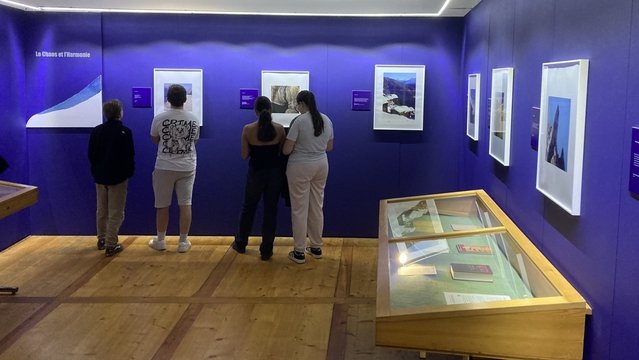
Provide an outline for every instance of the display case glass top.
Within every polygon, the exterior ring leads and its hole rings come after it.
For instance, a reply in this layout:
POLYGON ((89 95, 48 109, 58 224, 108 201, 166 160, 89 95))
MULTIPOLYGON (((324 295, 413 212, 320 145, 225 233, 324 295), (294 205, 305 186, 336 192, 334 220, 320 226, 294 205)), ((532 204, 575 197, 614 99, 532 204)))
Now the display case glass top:
POLYGON ((459 196, 461 197, 394 200, 390 200, 384 205, 388 223, 388 239, 395 239, 421 237, 450 232, 488 228, 502 225, 498 219, 493 216, 491 212, 486 209, 485 205, 474 196, 459 196))
POLYGON ((509 220, 485 193, 461 192, 460 193, 382 200, 380 219, 386 223, 380 226, 381 241, 387 243, 384 262, 387 266, 385 278, 388 282, 388 305, 390 311, 425 307, 562 296, 560 292, 540 269, 540 264, 531 259, 530 252, 536 250, 528 240, 515 239, 512 232, 513 227, 506 224, 509 220))
POLYGON ((391 309, 449 305, 553 296, 560 294, 537 268, 527 255, 508 233, 501 231, 492 233, 437 239, 401 241, 391 243, 388 251, 390 303, 391 309))
POLYGON ((2 184, 0 184, 0 200, 16 193, 21 190, 21 188, 13 186, 9 186, 2 184))
POLYGON ((584 299, 483 190, 468 191, 380 200, 376 322, 376 345, 383 346, 418 349, 427 351, 488 356, 494 358, 521 359, 582 359, 585 315, 591 314, 591 309, 584 299))

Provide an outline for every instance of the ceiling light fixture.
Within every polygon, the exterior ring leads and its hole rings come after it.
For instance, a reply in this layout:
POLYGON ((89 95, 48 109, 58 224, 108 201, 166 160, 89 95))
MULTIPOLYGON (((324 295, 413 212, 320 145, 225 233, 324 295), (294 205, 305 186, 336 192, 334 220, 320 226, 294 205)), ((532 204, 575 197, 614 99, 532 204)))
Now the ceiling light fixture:
POLYGON ((1 3, 7 6, 30 11, 38 11, 41 9, 38 7, 36 7, 16 2, 7 0, 0 0, 0 4, 1 3))
POLYGON ((376 14, 354 13, 348 14, 326 13, 264 12, 239 12, 211 11, 187 10, 170 10, 148 9, 119 9, 97 8, 56 7, 37 7, 8 0, 0 0, 0 4, 28 11, 59 12, 105 13, 140 13, 163 14, 195 14, 218 15, 249 15, 272 16, 308 16, 331 17, 438 17, 446 10, 451 0, 446 0, 440 9, 437 13, 380 13, 376 14))

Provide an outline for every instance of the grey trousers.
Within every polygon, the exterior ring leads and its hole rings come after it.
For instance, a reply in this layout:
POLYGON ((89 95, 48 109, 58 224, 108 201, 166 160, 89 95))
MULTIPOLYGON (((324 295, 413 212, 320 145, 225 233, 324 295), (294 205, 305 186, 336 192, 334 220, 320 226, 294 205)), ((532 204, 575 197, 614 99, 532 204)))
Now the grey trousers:
POLYGON ((128 183, 128 179, 116 185, 106 185, 96 184, 97 206, 96 216, 97 234, 98 239, 104 240, 107 247, 115 246, 118 242, 118 233, 125 216, 125 209, 128 183))

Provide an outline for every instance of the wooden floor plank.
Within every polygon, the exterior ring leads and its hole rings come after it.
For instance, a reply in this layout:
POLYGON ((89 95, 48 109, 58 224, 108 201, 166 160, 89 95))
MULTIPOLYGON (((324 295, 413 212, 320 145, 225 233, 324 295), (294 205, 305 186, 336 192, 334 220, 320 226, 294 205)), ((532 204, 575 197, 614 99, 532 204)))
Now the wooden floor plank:
POLYGON ((348 297, 350 290, 350 286, 352 267, 352 262, 353 250, 352 246, 343 246, 342 251, 338 276, 334 294, 335 297, 338 298, 348 297))
POLYGON ((225 277, 231 265, 235 260, 237 253, 228 246, 224 255, 222 258, 198 291, 193 296, 204 297, 208 297, 212 296, 214 292, 225 277))
POLYGON ((324 247, 324 253, 322 259, 317 259, 307 256, 305 264, 296 264, 288 259, 287 254, 291 250, 287 247, 275 246, 273 257, 268 261, 260 261, 258 250, 249 248, 246 253, 237 256, 214 293, 214 297, 333 297, 334 291, 336 285, 341 255, 341 247, 334 246, 324 247))
POLYGON ((165 339, 162 345, 159 347, 154 355, 153 360, 167 360, 172 359, 176 350, 182 342, 188 331, 192 327, 202 310, 204 305, 200 304, 193 304, 188 307, 176 324, 171 330, 170 334, 165 339))
POLYGON ((334 304, 330 330, 330 335, 326 358, 333 360, 341 360, 345 359, 347 348, 346 349, 347 337, 348 305, 344 304, 334 304))
POLYGON ((42 310, 45 304, 39 303, 25 303, 21 304, 13 303, 0 303, 0 312, 2 320, 0 327, 0 354, 9 347, 22 336, 22 334, 30 328, 30 323, 33 322, 34 324, 46 315, 46 314, 38 316, 38 312, 43 313, 48 310, 42 310), (38 319, 34 321, 33 320, 29 321, 31 319, 38 319))
POLYGON ((228 246, 215 245, 207 246, 193 245, 191 251, 183 254, 168 250, 160 252, 151 250, 146 244, 142 245, 140 240, 128 247, 112 261, 74 293, 73 296, 182 296, 187 297, 196 293, 200 288, 226 252, 228 246))
POLYGON ((360 247, 353 247, 351 278, 351 283, 349 295, 355 297, 376 297, 377 258, 377 247, 360 247))
MULTIPOLYGON (((17 341, 26 341, 28 342, 33 341, 28 334, 38 323, 48 316, 51 312, 57 308, 59 304, 54 302, 45 305, 39 308, 23 322, 15 328, 0 340, 0 359, 18 359, 22 358, 21 355, 18 357, 12 357, 8 351, 17 341)), ((36 346, 38 347, 42 345, 39 341, 35 341, 36 346)))
POLYGON ((203 359, 207 358, 234 359, 325 359, 331 319, 332 304, 291 305, 266 304, 225 304, 221 305, 207 305, 191 328, 172 359, 203 359))
POLYGON ((32 237, 27 241, 21 242, 20 246, 14 246, 0 256, 0 279, 19 287, 18 295, 25 296, 56 296, 60 294, 85 273, 93 268, 98 269, 102 266, 101 261, 105 260, 104 253, 97 250, 93 238, 85 237, 54 237, 50 238, 32 237))
POLYGON ((2 355, 2 359, 78 359, 85 358, 118 359, 132 358, 139 359, 148 359, 153 355, 186 308, 186 305, 176 304, 60 304, 35 326, 24 334, 8 349, 2 355))
MULTIPOLYGON (((0 253, 0 278, 21 287, 16 296, 0 296, 0 359, 186 359, 206 358, 233 359, 417 359, 417 352, 375 347, 374 339, 377 245, 376 239, 326 238, 322 259, 307 258, 306 264, 295 264, 286 257, 294 244, 291 238, 276 238, 273 259, 261 262, 259 255, 260 237, 250 237, 246 254, 238 254, 229 247, 234 237, 191 236, 192 248, 188 253, 176 253, 177 237, 167 237, 167 251, 157 252, 147 247, 150 236, 122 236, 125 251, 110 259, 95 248, 95 236, 31 236, 0 253)), ((445 356, 435 359, 450 360, 460 358, 445 356)))

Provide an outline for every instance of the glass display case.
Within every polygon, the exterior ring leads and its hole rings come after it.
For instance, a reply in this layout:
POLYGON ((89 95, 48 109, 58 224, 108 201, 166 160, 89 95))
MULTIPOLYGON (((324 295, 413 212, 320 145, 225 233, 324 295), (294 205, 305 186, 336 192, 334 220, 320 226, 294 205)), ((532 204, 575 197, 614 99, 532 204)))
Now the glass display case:
POLYGON ((409 348, 424 351, 484 356, 513 359, 582 359, 585 317, 592 312, 587 303, 484 191, 477 190, 406 198, 381 200, 380 207, 378 277, 376 320, 376 344, 382 346, 409 348))
POLYGON ((5 217, 30 206, 37 202, 38 193, 37 188, 33 186, 14 183, 4 181, 0 181, 0 219, 5 217))
MULTIPOLYGON (((29 207, 37 202, 38 192, 37 187, 3 181, 0 181, 0 220, 22 209, 29 207)), ((8 293, 14 295, 18 292, 18 287, 14 286, 8 286, 0 285, 0 294, 8 293)))

